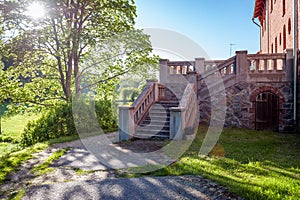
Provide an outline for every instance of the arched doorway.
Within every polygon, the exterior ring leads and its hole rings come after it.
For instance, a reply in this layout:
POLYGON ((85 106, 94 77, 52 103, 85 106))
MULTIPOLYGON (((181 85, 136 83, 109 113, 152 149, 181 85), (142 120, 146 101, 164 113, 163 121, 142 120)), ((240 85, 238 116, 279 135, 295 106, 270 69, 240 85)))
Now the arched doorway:
POLYGON ((256 96, 255 107, 255 129, 258 130, 271 130, 278 131, 279 113, 279 100, 278 96, 270 92, 262 92, 256 96))

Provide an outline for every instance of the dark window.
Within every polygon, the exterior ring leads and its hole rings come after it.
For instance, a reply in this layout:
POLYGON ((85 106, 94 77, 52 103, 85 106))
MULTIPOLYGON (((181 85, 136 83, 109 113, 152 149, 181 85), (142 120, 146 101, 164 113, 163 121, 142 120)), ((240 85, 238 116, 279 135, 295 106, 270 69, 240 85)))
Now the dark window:
POLYGON ((286 4, 285 0, 283 0, 283 6, 282 4, 283 8, 283 17, 285 15, 286 9, 286 4))
POLYGON ((291 19, 289 17, 288 24, 288 33, 290 36, 291 32, 291 19))
POLYGON ((271 53, 275 52, 274 51, 273 44, 271 44, 271 53))
POLYGON ((277 40, 277 36, 275 39, 275 53, 277 53, 277 45, 278 47, 277 40))
POLYGON ((271 0, 271 4, 270 7, 271 5, 270 11, 272 14, 273 8, 273 0, 271 0))
POLYGON ((279 45, 283 44, 282 43, 282 34, 280 32, 279 39, 279 45))
POLYGON ((287 49, 286 48, 286 27, 284 24, 283 31, 283 50, 287 49))

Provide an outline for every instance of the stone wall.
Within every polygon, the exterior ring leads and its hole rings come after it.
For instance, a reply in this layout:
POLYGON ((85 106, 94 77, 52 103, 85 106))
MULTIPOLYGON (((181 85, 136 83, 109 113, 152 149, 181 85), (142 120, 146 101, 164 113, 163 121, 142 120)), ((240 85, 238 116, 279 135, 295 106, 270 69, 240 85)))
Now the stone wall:
MULTIPOLYGON (((240 82, 226 89, 226 110, 225 127, 240 127, 252 129, 255 129, 255 102, 257 95, 263 92, 270 92, 278 96, 279 100, 279 119, 278 130, 281 132, 292 131, 294 130, 293 121, 293 95, 292 84, 287 82, 285 83, 254 83, 240 82)), ((200 123, 209 123, 212 105, 213 99, 218 96, 214 94, 213 98, 207 96, 203 98, 203 92, 206 86, 202 84, 197 93, 202 95, 198 95, 199 100, 200 118, 200 123)))

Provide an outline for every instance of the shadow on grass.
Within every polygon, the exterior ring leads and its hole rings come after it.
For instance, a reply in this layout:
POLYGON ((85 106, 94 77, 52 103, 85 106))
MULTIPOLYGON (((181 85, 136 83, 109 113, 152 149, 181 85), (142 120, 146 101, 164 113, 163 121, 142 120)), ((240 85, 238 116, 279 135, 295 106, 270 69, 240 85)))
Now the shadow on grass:
POLYGON ((181 175, 187 174, 200 175, 209 178, 227 187, 233 192, 247 199, 298 199, 300 195, 300 136, 299 134, 285 134, 266 131, 257 131, 233 128, 224 129, 218 143, 208 157, 198 157, 199 150, 206 132, 207 127, 199 127, 198 135, 188 151, 175 163, 163 169, 147 174, 152 176, 181 175))

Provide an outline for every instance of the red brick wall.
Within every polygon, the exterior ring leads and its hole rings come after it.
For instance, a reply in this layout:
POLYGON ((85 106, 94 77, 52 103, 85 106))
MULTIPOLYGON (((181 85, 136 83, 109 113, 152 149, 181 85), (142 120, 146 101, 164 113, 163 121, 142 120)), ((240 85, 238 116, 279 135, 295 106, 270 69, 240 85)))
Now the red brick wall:
MULTIPOLYGON (((268 22, 268 28, 266 24, 267 19, 266 19, 261 29, 261 47, 262 53, 276 53, 276 48, 278 53, 284 52, 284 49, 293 48, 293 9, 293 0, 272 0, 268 0, 269 3, 268 8, 269 17, 268 22), (285 15, 283 12, 283 2, 285 1, 285 15), (284 35, 284 25, 286 32, 284 35), (286 46, 283 45, 286 40, 286 46), (287 36, 285 41, 284 36, 287 36), (269 38, 269 46, 268 43, 268 36, 269 38), (269 34, 267 33, 269 28, 269 34), (276 47, 277 44, 277 49, 276 47)), ((298 36, 298 47, 300 46, 299 43, 299 33, 298 36)), ((300 28, 298 25, 298 32, 300 32, 300 28)), ((300 15, 298 15, 298 23, 300 18, 299 19, 300 15)), ((298 0, 298 9, 300 4, 298 0)))

